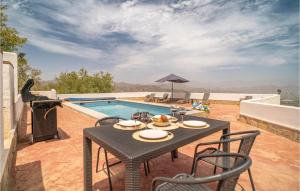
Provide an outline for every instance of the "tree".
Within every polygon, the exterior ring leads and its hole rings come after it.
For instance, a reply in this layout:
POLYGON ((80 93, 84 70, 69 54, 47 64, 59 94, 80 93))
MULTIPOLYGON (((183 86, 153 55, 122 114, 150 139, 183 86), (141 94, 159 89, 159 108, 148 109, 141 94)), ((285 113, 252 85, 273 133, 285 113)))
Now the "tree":
POLYGON ((16 31, 16 29, 9 27, 6 25, 7 19, 7 15, 5 15, 4 11, 5 11, 7 7, 3 5, 0 5, 0 28, 1 26, 0 34, 1 50, 11 52, 18 51, 18 48, 22 47, 25 43, 26 43, 27 39, 23 37, 20 37, 18 31, 16 31))
POLYGON ((27 61, 26 56, 25 58, 26 54, 24 53, 19 53, 18 56, 18 86, 19 90, 23 87, 26 81, 30 78, 31 78, 34 80, 35 84, 32 90, 39 90, 41 86, 41 80, 40 76, 42 72, 38 69, 31 68, 27 61))
POLYGON ((33 68, 31 68, 30 73, 30 78, 34 80, 35 84, 32 89, 33 90, 41 90, 41 80, 42 80, 40 76, 41 76, 42 72, 41 70, 33 68))
POLYGON ((19 55, 18 53, 18 88, 21 89, 29 77, 29 72, 31 68, 30 67, 28 64, 24 53, 20 53, 19 55))
POLYGON ((110 73, 98 72, 94 74, 90 75, 88 73, 86 69, 82 68, 77 72, 75 71, 62 73, 57 77, 55 82, 48 85, 49 88, 54 88, 56 89, 58 93, 103 93, 112 92, 113 88, 113 78, 110 73))
MULTIPOLYGON (((1 26, 0 35, 0 40, 1 50, 3 51, 14 52, 18 52, 21 47, 26 43, 27 39, 23 37, 20 37, 18 32, 16 29, 9 27, 6 25, 7 19, 7 15, 5 15, 4 11, 5 11, 7 7, 3 5, 0 5, 0 28, 1 26)), ((23 87, 24 83, 30 78, 34 79, 36 85, 32 88, 36 90, 39 88, 39 87, 41 79, 40 77, 41 73, 41 70, 31 68, 27 61, 25 53, 18 53, 18 87, 19 89, 23 87)))

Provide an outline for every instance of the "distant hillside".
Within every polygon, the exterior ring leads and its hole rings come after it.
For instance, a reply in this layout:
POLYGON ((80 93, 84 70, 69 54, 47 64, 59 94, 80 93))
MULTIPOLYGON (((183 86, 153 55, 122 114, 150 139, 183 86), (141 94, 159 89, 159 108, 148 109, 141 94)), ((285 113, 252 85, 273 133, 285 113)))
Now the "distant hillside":
MULTIPOLYGON (((284 95, 288 94, 288 96, 296 96, 300 93, 297 86, 276 86, 272 85, 266 86, 237 86, 233 87, 227 86, 217 86, 197 87, 193 87, 183 84, 178 84, 174 83, 174 90, 177 91, 182 91, 201 92, 210 91, 208 92, 223 93, 265 93, 276 94, 278 89, 282 89, 282 95, 284 95)), ((170 91, 171 89, 171 85, 170 83, 166 83, 154 85, 140 84, 135 84, 120 82, 116 82, 114 92, 138 91, 170 91)))
MULTIPOLYGON (((144 91, 149 92, 153 91, 160 92, 167 91, 171 91, 171 83, 167 83, 154 85, 140 84, 134 84, 121 82, 117 82, 116 84, 115 82, 115 87, 114 92, 127 92, 144 91)), ((174 91, 192 91, 196 89, 194 88, 192 88, 183 84, 175 84, 174 82, 174 91)), ((198 91, 202 92, 206 90, 204 89, 198 89, 198 91)))
POLYGON ((145 92, 154 91, 156 92, 165 91, 167 90, 158 86, 152 85, 147 85, 135 84, 131 84, 122 82, 120 83, 115 83, 114 90, 114 92, 134 92, 138 91, 145 92))

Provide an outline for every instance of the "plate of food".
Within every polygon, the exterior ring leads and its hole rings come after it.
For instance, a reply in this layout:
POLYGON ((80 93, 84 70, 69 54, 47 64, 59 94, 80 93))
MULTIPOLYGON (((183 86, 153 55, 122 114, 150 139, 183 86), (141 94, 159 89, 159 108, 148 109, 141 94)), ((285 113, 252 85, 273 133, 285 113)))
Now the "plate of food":
POLYGON ((168 136, 168 132, 166 131, 155 129, 149 129, 147 130, 143 130, 139 132, 139 136, 142 138, 147 139, 162 139, 168 136))
POLYGON ((123 120, 118 123, 118 124, 125 127, 132 127, 141 125, 141 122, 140 121, 132 120, 123 120))
POLYGON ((153 122, 154 125, 157 126, 162 127, 170 125, 170 123, 169 119, 173 118, 170 116, 168 118, 168 115, 157 115, 152 118, 153 122))
POLYGON ((169 115, 155 115, 151 118, 155 119, 159 119, 163 116, 167 117, 167 119, 171 119, 173 117, 169 115))
POLYGON ((186 120, 188 121, 183 121, 183 125, 191 127, 203 127, 207 125, 207 123, 203 121, 191 120, 186 120))

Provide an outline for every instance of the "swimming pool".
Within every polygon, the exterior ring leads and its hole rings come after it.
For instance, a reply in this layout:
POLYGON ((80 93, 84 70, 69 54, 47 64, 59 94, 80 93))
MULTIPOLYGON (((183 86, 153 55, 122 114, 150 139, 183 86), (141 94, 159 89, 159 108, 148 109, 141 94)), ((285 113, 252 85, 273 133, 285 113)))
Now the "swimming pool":
POLYGON ((170 108, 161 106, 146 104, 141 103, 131 102, 117 100, 114 100, 110 101, 98 101, 94 102, 78 103, 74 103, 74 104, 82 106, 95 111, 100 112, 109 116, 117 116, 122 117, 126 119, 130 119, 132 115, 133 114, 137 112, 145 111, 155 115, 160 114, 169 114, 170 112, 170 108))

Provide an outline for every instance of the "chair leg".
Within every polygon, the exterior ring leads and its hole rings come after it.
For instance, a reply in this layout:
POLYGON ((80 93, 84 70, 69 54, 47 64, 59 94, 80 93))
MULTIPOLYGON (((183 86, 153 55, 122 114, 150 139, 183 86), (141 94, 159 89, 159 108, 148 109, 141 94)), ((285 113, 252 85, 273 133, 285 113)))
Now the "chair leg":
POLYGON ((216 173, 217 167, 218 166, 214 165, 214 168, 213 175, 217 174, 216 173))
POLYGON ((248 170, 248 173, 250 180, 252 188, 253 191, 257 190, 255 188, 255 187, 254 183, 251 172, 250 167, 248 170))
POLYGON ((193 162, 191 170, 191 174, 193 174, 193 170, 195 163, 195 156, 193 159, 193 162))
POLYGON ((195 164, 196 154, 194 154, 192 166, 191 170, 191 174, 193 174, 193 169, 195 164))
POLYGON ((147 166, 147 168, 149 175, 150 173, 150 168, 149 161, 146 162, 147 166))
POLYGON ((171 157, 173 163, 175 159, 178 158, 178 150, 177 149, 172 151, 171 152, 171 157))
POLYGON ((144 166, 145 175, 148 176, 148 172, 147 165, 148 164, 144 163, 143 162, 144 166))
POLYGON ((109 182, 110 191, 114 190, 113 189, 112 186, 112 182, 111 179, 109 166, 108 161, 107 152, 108 151, 104 150, 105 156, 105 158, 107 170, 109 182))
POLYGON ((99 172, 99 160, 101 147, 99 147, 97 152, 97 156, 96 167, 96 173, 99 172))
POLYGON ((174 149, 176 150, 173 150, 173 155, 174 159, 178 158, 178 149, 174 149))

